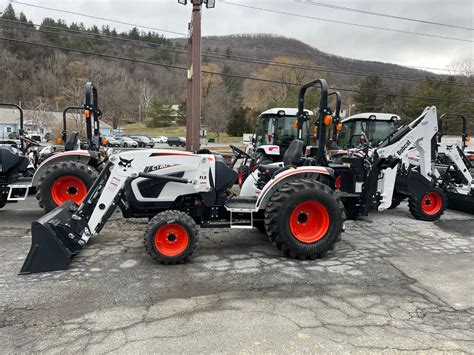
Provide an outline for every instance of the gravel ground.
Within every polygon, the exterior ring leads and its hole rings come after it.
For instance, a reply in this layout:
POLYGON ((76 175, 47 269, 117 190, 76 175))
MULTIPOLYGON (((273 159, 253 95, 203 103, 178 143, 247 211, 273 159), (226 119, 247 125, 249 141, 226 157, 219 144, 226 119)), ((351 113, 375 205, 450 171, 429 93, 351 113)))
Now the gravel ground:
POLYGON ((2 353, 24 353, 37 352, 60 353, 87 352, 145 353, 288 352, 376 352, 382 351, 452 352, 471 352, 474 347, 473 253, 474 221, 471 215, 448 210, 438 223, 421 222, 413 219, 404 203, 396 210, 373 214, 357 221, 348 221, 341 241, 325 260, 301 261, 287 259, 257 231, 211 229, 201 230, 201 245, 188 264, 175 266, 159 266, 145 253, 142 240, 147 221, 135 220, 126 221, 117 216, 75 259, 68 271, 22 276, 16 275, 30 247, 29 223, 42 214, 31 197, 27 202, 9 205, 0 211, 0 347, 2 353))

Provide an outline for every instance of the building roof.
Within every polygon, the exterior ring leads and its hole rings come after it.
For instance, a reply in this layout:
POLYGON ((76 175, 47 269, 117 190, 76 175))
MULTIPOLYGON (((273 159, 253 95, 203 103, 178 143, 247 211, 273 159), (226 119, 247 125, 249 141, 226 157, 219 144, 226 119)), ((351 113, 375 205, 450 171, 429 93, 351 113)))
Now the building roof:
MULTIPOLYGON (((296 116, 298 109, 294 108, 271 108, 261 113, 261 115, 274 114, 274 115, 278 114, 278 111, 285 111, 285 115, 290 116, 296 116)), ((313 115, 313 112, 305 109, 304 111, 310 115, 313 115)))
POLYGON ((0 124, 19 124, 19 120, 20 114, 18 110, 17 109, 7 108, 0 108, 0 124))
POLYGON ((376 113, 368 112, 366 113, 362 113, 354 115, 353 115, 342 120, 343 123, 352 120, 369 119, 370 116, 375 116, 376 121, 377 120, 384 121, 388 121, 392 119, 392 117, 394 121, 398 121, 401 119, 399 115, 388 113, 376 113))

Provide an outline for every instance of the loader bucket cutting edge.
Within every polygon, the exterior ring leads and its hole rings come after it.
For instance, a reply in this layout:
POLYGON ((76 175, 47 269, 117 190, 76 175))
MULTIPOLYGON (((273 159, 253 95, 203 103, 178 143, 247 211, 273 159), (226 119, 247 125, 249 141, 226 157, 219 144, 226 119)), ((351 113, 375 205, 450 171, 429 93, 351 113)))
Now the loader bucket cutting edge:
POLYGON ((20 272, 21 275, 25 274, 64 270, 68 268, 74 255, 78 254, 80 249, 79 246, 74 245, 68 237, 68 228, 66 224, 71 225, 73 211, 78 207, 72 201, 68 201, 32 223, 31 233, 32 235, 32 241, 31 246, 20 272))

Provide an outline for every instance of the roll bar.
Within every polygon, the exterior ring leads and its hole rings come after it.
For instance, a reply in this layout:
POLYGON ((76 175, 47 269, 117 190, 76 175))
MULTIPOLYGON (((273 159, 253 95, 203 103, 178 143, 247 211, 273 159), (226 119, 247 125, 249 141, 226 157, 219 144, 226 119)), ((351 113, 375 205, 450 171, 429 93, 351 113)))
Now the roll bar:
MULTIPOLYGON (((24 135, 24 114, 23 110, 19 105, 11 103, 0 103, 0 106, 4 107, 8 107, 15 108, 20 111, 20 126, 19 133, 20 137, 24 135)), ((22 139, 20 139, 21 149, 23 152, 24 150, 24 143, 22 139)))
POLYGON ((63 110, 63 131, 61 137, 64 143, 67 139, 67 113, 72 110, 89 111, 85 116, 87 141, 88 149, 93 150, 100 147, 100 123, 99 118, 102 114, 101 110, 98 107, 98 93, 96 87, 90 82, 85 83, 85 102, 83 106, 70 106, 63 110))
POLYGON ((82 110, 85 108, 82 106, 69 106, 63 110, 63 129, 61 137, 64 143, 67 139, 67 113, 72 110, 82 110))
POLYGON ((466 140, 468 136, 467 131, 467 120, 465 116, 461 114, 455 114, 447 113, 442 115, 439 119, 439 123, 438 140, 440 141, 445 132, 443 128, 443 121, 444 121, 449 118, 454 118, 461 119, 462 123, 462 150, 463 150, 467 147, 466 140))
MULTIPOLYGON (((319 110, 319 114, 315 123, 317 130, 317 137, 318 145, 317 154, 315 158, 318 165, 324 165, 325 161, 326 137, 326 126, 324 122, 324 116, 331 115, 334 120, 331 110, 328 106, 328 85, 326 79, 317 79, 302 86, 299 93, 298 108, 297 119, 298 117, 298 139, 302 139, 302 132, 303 122, 305 119, 304 109, 305 105, 305 96, 308 89, 312 87, 321 88, 319 110)), ((336 95, 337 102, 336 106, 339 106, 339 111, 336 107, 337 119, 340 113, 341 97, 339 92, 335 92, 330 95, 336 95)))
MULTIPOLYGON (((333 114, 334 124, 337 125, 340 121, 340 114, 342 103, 342 96, 340 92, 339 91, 335 91, 328 94, 328 96, 330 96, 335 95, 336 99, 336 106, 335 110, 333 114)), ((337 132, 338 132, 335 128, 333 131, 333 138, 332 136, 333 141, 336 141, 337 137, 337 132)))

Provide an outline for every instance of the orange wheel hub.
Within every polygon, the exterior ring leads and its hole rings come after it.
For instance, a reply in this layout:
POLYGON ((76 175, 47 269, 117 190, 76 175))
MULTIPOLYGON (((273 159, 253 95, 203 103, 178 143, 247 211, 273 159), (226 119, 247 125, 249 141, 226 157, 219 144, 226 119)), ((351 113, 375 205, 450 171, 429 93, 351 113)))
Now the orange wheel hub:
POLYGON ((172 257, 177 256, 185 251, 189 243, 189 237, 187 232, 185 228, 178 224, 169 224, 159 228, 156 232, 154 238, 154 246, 158 252, 165 256, 172 257))
POLYGON ((87 188, 83 180, 77 177, 73 176, 62 176, 54 182, 51 191, 51 196, 53 200, 58 206, 62 204, 67 201, 71 200, 77 204, 81 204, 87 193, 87 188))
POLYGON ((424 213, 428 215, 435 215, 441 210, 443 202, 441 197, 439 193, 435 192, 431 192, 426 194, 425 194, 422 199, 422 205, 421 207, 424 213))
POLYGON ((301 242, 306 243, 313 243, 323 238, 330 226, 330 219, 329 214, 325 206, 318 202, 314 201, 305 201, 296 206, 290 216, 290 229, 295 238, 301 242))

